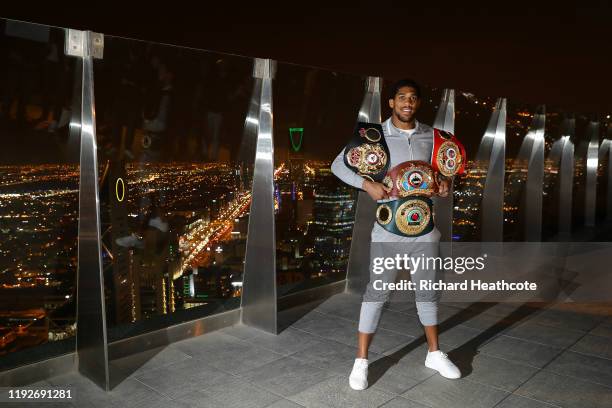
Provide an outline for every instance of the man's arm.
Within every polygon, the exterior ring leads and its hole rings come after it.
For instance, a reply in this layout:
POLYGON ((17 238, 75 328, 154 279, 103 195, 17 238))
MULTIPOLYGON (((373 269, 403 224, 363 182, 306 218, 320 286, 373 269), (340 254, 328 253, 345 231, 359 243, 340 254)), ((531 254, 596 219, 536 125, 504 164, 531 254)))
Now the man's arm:
POLYGON ((365 179, 357 174, 346 166, 344 162, 344 148, 337 156, 333 162, 331 166, 331 170, 333 174, 337 176, 341 181, 354 187, 359 189, 363 189, 363 182, 365 179))
POLYGON ((389 197, 382 184, 368 180, 354 172, 345 165, 343 156, 344 154, 344 150, 342 150, 332 163, 331 169, 332 173, 345 183, 362 190, 366 191, 373 200, 379 200, 389 197))
POLYGON ((438 195, 441 197, 447 197, 450 191, 450 188, 452 184, 453 179, 452 177, 448 177, 441 174, 438 174, 438 186, 439 184, 438 195))

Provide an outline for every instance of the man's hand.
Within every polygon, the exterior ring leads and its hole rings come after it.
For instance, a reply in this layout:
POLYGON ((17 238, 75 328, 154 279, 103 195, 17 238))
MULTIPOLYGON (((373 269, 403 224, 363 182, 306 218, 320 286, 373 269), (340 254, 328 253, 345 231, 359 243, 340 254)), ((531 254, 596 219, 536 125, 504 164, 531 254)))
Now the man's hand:
POLYGON ((383 184, 364 179, 362 186, 363 190, 365 190, 369 195, 375 201, 388 198, 388 194, 384 188, 383 184))
POLYGON ((449 179, 445 178, 440 178, 438 181, 438 195, 441 197, 447 197, 449 193, 450 187, 450 183, 449 179))

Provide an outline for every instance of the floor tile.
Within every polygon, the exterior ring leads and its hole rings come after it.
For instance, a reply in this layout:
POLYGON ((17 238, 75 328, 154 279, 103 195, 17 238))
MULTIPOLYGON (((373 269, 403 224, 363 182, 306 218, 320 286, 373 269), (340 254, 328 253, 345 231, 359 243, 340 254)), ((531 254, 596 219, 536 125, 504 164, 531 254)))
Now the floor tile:
POLYGON ((549 326, 545 326, 531 322, 525 322, 506 331, 505 335, 543 344, 548 346, 560 348, 566 348, 573 344, 586 333, 583 332, 563 329, 549 326))
POLYGON ((431 408, 416 402, 411 401, 401 397, 396 397, 383 405, 379 408, 431 408))
POLYGON ((285 357, 280 359, 246 372, 240 374, 241 378, 257 385, 260 387, 285 397, 291 396, 309 387, 336 374, 330 372, 290 357, 285 357))
MULTIPOLYGON (((254 346, 247 341, 240 340, 231 336, 222 334, 218 334, 214 337, 200 341, 185 341, 176 343, 176 347, 187 354, 202 361, 206 364, 216 367, 222 370, 233 374, 249 370, 256 367, 260 366, 282 357, 282 354, 277 353, 254 346)), ((210 333, 211 336, 216 333, 210 333)))
POLYGON ((296 329, 289 328, 276 335, 262 332, 256 336, 248 339, 248 343, 278 353, 286 355, 292 354, 303 349, 320 342, 320 338, 296 329))
POLYGON ((573 378, 559 375, 546 371, 541 371, 518 389, 515 394, 528 397, 558 405, 564 408, 612 408, 612 389, 599 385, 573 378))
POLYGON ((588 314, 550 308, 543 311, 531 319, 532 322, 548 326, 571 330, 588 331, 598 325, 601 319, 599 316, 588 315, 588 314))
POLYGON ((383 391, 375 387, 371 387, 362 391, 358 391, 352 390, 349 386, 347 376, 336 376, 325 380, 297 394, 289 399, 309 408, 368 408, 377 407, 392 399, 394 395, 383 391))
POLYGON ((116 368, 124 372, 128 375, 142 373, 156 368, 186 360, 192 357, 174 347, 169 346, 165 346, 124 357, 119 359, 111 360, 109 364, 112 370, 116 368))
POLYGON ((413 372, 412 367, 399 361, 393 359, 389 357, 383 357, 371 361, 369 368, 368 379, 370 385, 384 391, 399 395, 405 392, 419 383, 421 380, 413 378, 417 376, 413 372))
POLYGON ((439 375, 435 375, 401 395, 404 397, 417 402, 422 403, 433 408, 491 408, 509 394, 508 393, 488 386, 469 381, 465 379, 451 380, 444 378, 439 375))
POLYGON ((554 372, 558 374, 569 376, 596 383, 608 386, 612 388, 612 361, 602 358, 590 355, 583 354, 570 351, 566 351, 558 357, 547 366, 545 370, 554 372))
POLYGON ((538 368, 521 364, 511 361, 484 354, 478 354, 470 359, 457 359, 453 362, 461 369, 462 377, 473 381, 481 383, 507 391, 512 392, 537 372, 538 368))
POLYGON ((201 390, 197 391, 182 396, 177 400, 189 404, 193 407, 202 408, 261 408, 266 407, 281 399, 279 396, 269 392, 238 378, 234 378, 226 382, 207 387, 201 390))
POLYGON ((589 334, 594 335, 605 337, 609 338, 607 339, 612 339, 612 325, 605 323, 600 323, 599 325, 592 329, 589 333, 589 334))
POLYGON ((540 401, 516 395, 510 395, 494 408, 554 408, 558 406, 547 403, 540 401))
POLYGON ((594 355, 600 357, 606 358, 612 361, 612 341, 606 337, 590 335, 586 335, 581 339, 576 344, 571 347, 571 350, 582 353, 594 355))
POLYGON ((267 406, 266 408, 303 408, 303 406, 289 400, 285 399, 281 399, 267 406))
MULTIPOLYGON (((352 368, 357 351, 356 347, 350 346, 330 340, 322 339, 319 343, 311 345, 291 355, 291 357, 298 359, 302 361, 341 375, 347 375, 352 368)), ((380 355, 374 353, 370 353, 370 360, 374 359, 380 355)))
POLYGON ((523 340, 502 335, 496 338, 479 349, 481 352, 506 359, 512 361, 541 368, 552 360, 562 350, 530 342, 523 340))
POLYGON ((217 368, 204 363, 199 359, 194 358, 174 364, 139 374, 136 378, 140 381, 163 394, 175 398, 206 387, 214 384, 226 382, 231 379, 230 375, 222 371, 217 368))
POLYGON ((444 329, 440 329, 439 336, 439 341, 452 346, 457 347, 469 342, 474 341, 482 334, 481 330, 476 329, 461 325, 458 325, 444 329))
POLYGON ((241 324, 236 325, 232 326, 219 330, 220 333, 231 336, 235 337, 242 340, 247 340, 254 337, 266 332, 261 330, 241 324))
POLYGON ((406 375, 419 381, 422 381, 430 377, 436 373, 434 370, 425 367, 424 363, 427 353, 428 348, 426 343, 422 343, 417 345, 413 345, 411 344, 402 348, 398 348, 392 352, 385 354, 385 357, 391 358, 391 359, 399 362, 405 369, 406 375))

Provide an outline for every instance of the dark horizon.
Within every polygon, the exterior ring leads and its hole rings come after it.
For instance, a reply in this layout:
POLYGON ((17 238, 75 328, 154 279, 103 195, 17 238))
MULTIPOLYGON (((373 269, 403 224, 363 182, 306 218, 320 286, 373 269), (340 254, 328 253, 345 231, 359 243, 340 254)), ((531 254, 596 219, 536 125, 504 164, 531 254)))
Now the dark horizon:
POLYGON ((293 8, 284 6, 266 10, 254 6, 238 7, 230 11, 218 5, 207 5, 207 9, 186 11, 176 6, 158 10, 145 9, 129 10, 123 4, 121 13, 113 13, 110 7, 95 13, 67 14, 56 9, 33 13, 31 9, 5 11, 2 17, 78 29, 88 29, 106 34, 248 56, 268 57, 282 61, 365 75, 378 75, 390 80, 410 76, 427 86, 456 89, 491 97, 503 96, 516 103, 544 104, 579 113, 604 115, 612 113, 612 103, 608 97, 612 90, 609 74, 612 70, 612 61, 608 41, 612 36, 612 28, 608 23, 612 13, 612 5, 602 1, 570 9, 544 4, 489 5, 485 7, 432 5, 411 7, 395 2, 385 8, 379 3, 375 11, 369 3, 356 1, 345 7, 336 6, 293 8))

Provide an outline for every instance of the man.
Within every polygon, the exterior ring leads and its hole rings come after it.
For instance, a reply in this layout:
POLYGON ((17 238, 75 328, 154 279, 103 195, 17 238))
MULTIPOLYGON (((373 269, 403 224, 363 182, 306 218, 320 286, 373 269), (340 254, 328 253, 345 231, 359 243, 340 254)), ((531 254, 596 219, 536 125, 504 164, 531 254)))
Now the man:
MULTIPOLYGON (((418 160, 430 163, 434 144, 433 128, 417 121, 416 114, 421 104, 421 93, 419 85, 413 80, 406 79, 396 82, 388 102, 393 114, 382 124, 385 140, 390 150, 390 169, 402 162, 418 160)), ((385 270, 382 275, 373 274, 371 268, 370 281, 364 295, 360 315, 358 338, 358 353, 349 380, 350 387, 356 390, 367 389, 368 357, 368 350, 379 322, 383 306, 389 297, 389 290, 375 290, 374 281, 381 279, 386 282, 396 281, 397 269, 385 270)), ((438 348, 437 311, 438 292, 430 292, 415 290, 417 314, 426 334, 428 351, 425 361, 426 366, 438 371, 443 377, 456 379, 461 377, 459 369, 449 360, 447 355, 438 348)), ((394 234, 375 222, 371 233, 372 249, 378 251, 382 247, 379 243, 399 243, 411 255, 437 257, 439 248, 438 243, 441 235, 437 228, 421 236, 411 237, 394 234)), ((344 165, 343 150, 335 159, 331 168, 333 173, 346 183, 367 192, 372 199, 380 203, 389 198, 384 184, 365 179, 344 165)), ((414 282, 423 279, 434 280, 436 272, 422 268, 411 277, 414 282)), ((448 179, 440 175, 439 195, 444 197, 448 196, 450 183, 448 179)))

